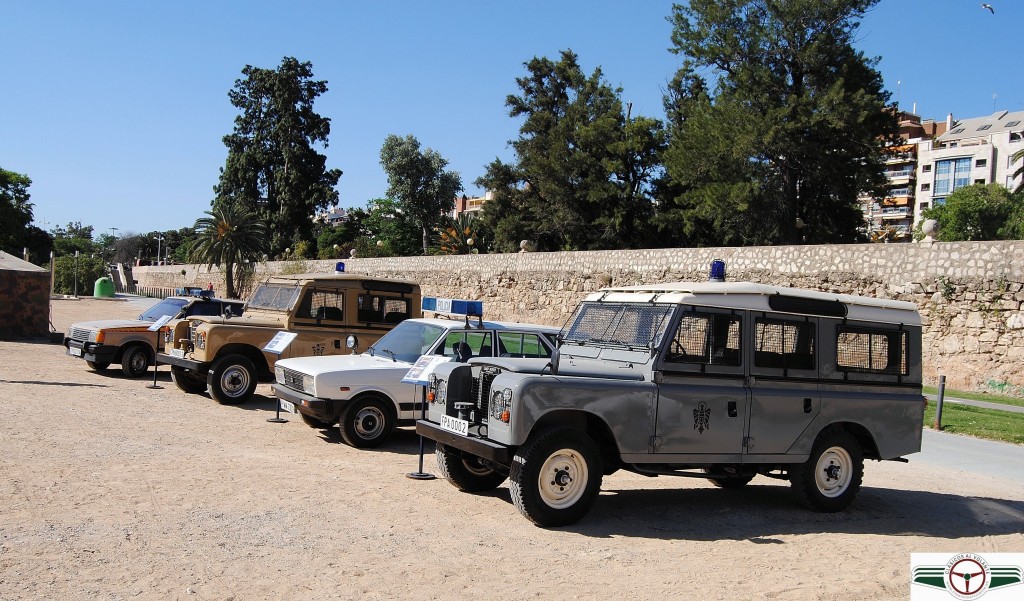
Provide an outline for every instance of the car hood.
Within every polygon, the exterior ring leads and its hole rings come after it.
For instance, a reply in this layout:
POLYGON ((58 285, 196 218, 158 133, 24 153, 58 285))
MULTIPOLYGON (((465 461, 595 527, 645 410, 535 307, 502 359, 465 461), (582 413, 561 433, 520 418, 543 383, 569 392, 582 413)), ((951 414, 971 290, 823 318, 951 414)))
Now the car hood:
POLYGON ((280 360, 276 362, 277 366, 307 375, 320 376, 337 372, 372 371, 387 369, 392 369, 408 371, 413 365, 403 361, 394 361, 389 358, 378 355, 360 354, 358 355, 340 355, 297 357, 280 360))
POLYGON ((139 328, 146 329, 155 322, 136 320, 128 320, 123 319, 119 320, 99 320, 73 323, 69 329, 98 330, 139 328))

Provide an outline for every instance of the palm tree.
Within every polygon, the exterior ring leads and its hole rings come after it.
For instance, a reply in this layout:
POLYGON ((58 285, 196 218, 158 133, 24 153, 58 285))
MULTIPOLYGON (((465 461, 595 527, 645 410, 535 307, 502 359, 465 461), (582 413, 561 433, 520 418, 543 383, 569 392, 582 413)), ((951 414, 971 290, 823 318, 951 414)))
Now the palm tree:
POLYGON ((247 264, 255 261, 262 256, 265 243, 268 239, 267 228, 254 212, 238 204, 216 204, 206 215, 195 222, 196 242, 190 252, 190 260, 197 263, 204 263, 210 268, 223 265, 226 283, 226 296, 230 298, 238 298, 235 283, 238 276, 242 276, 247 264))

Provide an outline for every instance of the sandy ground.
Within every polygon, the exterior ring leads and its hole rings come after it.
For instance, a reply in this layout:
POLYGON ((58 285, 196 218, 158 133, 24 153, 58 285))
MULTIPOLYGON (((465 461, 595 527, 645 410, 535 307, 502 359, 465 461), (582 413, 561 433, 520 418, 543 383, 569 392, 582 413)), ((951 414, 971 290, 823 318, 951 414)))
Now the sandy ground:
MULTIPOLYGON (((418 438, 407 429, 377 451, 360 451, 341 444, 338 434, 313 430, 294 417, 287 424, 268 424, 274 405, 268 384, 259 386, 257 400, 234 408, 178 391, 162 370, 159 391, 145 387, 152 380, 93 373, 58 345, 0 342, 0 472, 0 599, 524 599, 528 598, 643 599, 907 599, 911 552, 1024 552, 1024 485, 920 464, 869 463, 858 502, 843 514, 815 514, 796 505, 785 485, 761 476, 741 491, 720 491, 701 480, 616 474, 607 477, 596 505, 584 521, 570 528, 547 530, 533 526, 514 510, 506 486, 486 495, 463 494, 443 480, 413 481, 404 475, 417 469, 418 438)), ((53 323, 64 331, 72 321, 137 315, 140 310, 125 301, 54 301, 53 323)), ((432 452, 425 459, 424 470, 437 472, 432 452)))

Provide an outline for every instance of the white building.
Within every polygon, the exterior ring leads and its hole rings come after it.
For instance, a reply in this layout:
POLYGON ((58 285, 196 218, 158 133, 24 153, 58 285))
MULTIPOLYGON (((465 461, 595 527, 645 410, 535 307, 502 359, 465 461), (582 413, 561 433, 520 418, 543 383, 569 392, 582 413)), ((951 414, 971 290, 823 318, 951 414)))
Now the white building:
POLYGON ((1024 148, 1024 111, 1013 112, 999 111, 989 116, 956 121, 949 115, 945 132, 931 140, 922 140, 918 144, 916 209, 914 213, 914 226, 920 223, 922 211, 941 203, 955 190, 969 185, 997 183, 1012 190, 1021 182, 1012 176, 1020 166, 1020 160, 1014 165, 1013 154, 1024 148))
POLYGON ((318 214, 314 219, 314 221, 321 221, 333 227, 337 227, 345 221, 347 220, 347 213, 343 208, 335 207, 329 211, 318 214))

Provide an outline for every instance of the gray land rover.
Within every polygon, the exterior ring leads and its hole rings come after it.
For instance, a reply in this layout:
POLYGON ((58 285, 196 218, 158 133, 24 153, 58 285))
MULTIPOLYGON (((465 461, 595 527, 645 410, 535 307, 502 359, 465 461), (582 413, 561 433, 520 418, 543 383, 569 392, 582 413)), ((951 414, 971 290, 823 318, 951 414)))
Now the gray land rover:
POLYGON ((417 422, 417 432, 436 441, 436 460, 446 480, 464 492, 495 489, 508 478, 512 501, 524 516, 541 526, 569 525, 582 518, 597 498, 603 476, 622 469, 650 476, 671 475, 707 478, 720 487, 742 487, 758 474, 787 481, 809 507, 826 513, 842 510, 852 502, 861 484, 864 459, 905 461, 902 456, 920 451, 924 404, 921 388, 921 319, 913 303, 746 283, 703 282, 608 288, 587 296, 561 331, 559 348, 551 359, 481 358, 438 366, 428 388, 428 416, 417 422))

